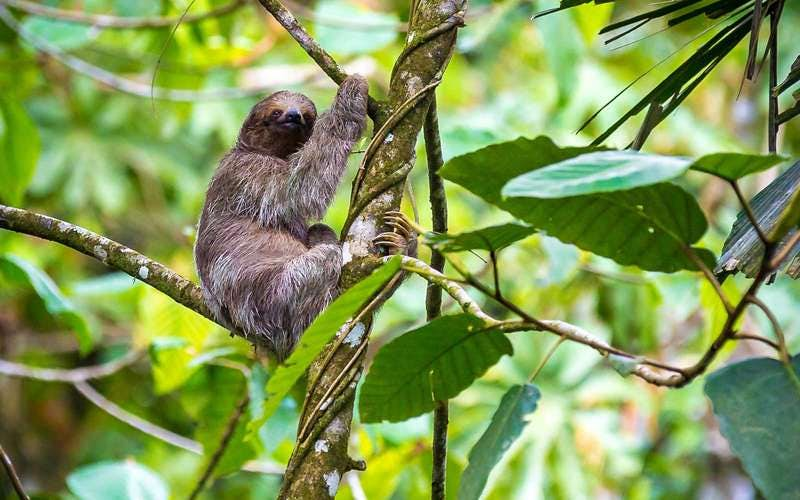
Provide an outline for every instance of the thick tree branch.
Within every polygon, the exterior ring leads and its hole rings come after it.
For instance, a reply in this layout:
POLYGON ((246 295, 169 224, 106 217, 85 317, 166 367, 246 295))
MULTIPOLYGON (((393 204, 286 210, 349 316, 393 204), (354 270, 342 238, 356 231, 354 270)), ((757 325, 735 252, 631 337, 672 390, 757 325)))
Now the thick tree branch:
MULTIPOLYGON (((414 150, 417 137, 422 128, 430 101, 429 94, 441 78, 454 46, 457 23, 451 23, 448 29, 436 32, 422 44, 415 44, 414 39, 453 19, 462 9, 461 3, 450 0, 422 0, 416 5, 410 24, 407 46, 414 45, 413 50, 406 50, 396 64, 389 92, 389 110, 398 116, 387 129, 385 139, 375 143, 374 151, 364 166, 363 180, 353 194, 349 226, 343 242, 344 267, 340 286, 347 288, 369 274, 382 261, 371 241, 383 230, 383 214, 399 208, 406 176, 414 164, 414 150)), ((360 359, 353 365, 352 360, 359 357, 367 338, 366 331, 359 342, 328 346, 311 366, 309 378, 319 380, 306 396, 306 405, 314 409, 324 397, 329 387, 344 384, 341 395, 329 406, 322 404, 323 410, 315 422, 301 422, 299 426, 310 428, 306 442, 298 444, 288 466, 280 498, 318 499, 334 496, 341 477, 354 463, 347 455, 353 400, 349 395, 354 389, 356 379, 340 374, 351 371, 357 375, 362 372, 360 359), (309 449, 313 437, 314 451, 309 449)), ((294 36, 336 82, 345 77, 299 26, 294 18, 274 0, 260 0, 294 36)), ((364 324, 369 327, 372 318, 365 318, 364 324)))
POLYGON ((179 22, 184 23, 192 23, 212 18, 224 16, 237 10, 246 4, 247 0, 235 0, 204 13, 187 15, 181 19, 181 16, 167 17, 124 17, 100 14, 94 14, 77 11, 61 9, 26 0, 1 0, 7 5, 15 9, 34 15, 69 22, 85 24, 100 28, 125 29, 147 29, 171 27, 179 22))
POLYGON ((64 245, 96 259, 108 266, 120 270, 160 291, 179 303, 215 322, 203 299, 200 288, 196 285, 165 266, 121 244, 83 228, 58 219, 16 208, 0 205, 0 228, 34 236, 64 245))

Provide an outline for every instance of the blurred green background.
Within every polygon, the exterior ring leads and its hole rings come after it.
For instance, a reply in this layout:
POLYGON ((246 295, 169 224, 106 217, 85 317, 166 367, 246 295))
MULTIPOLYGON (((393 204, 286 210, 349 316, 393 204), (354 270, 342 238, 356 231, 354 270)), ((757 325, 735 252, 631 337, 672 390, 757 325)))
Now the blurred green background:
MULTIPOLYGON (((247 2, 229 14, 180 26, 170 39, 171 26, 158 29, 105 29, 39 17, 8 8, 17 21, 0 25, 0 98, 4 147, 13 139, 35 154, 31 183, 16 205, 82 225, 142 252, 194 279, 191 248, 205 186, 250 107, 263 95, 286 88, 305 92, 324 110, 336 88, 297 45, 255 2, 247 2), (79 60, 112 74, 135 96, 64 66, 59 60, 79 60), (171 89, 185 89, 188 103, 162 99, 171 89), (47 45, 38 51, 19 37, 20 31, 47 45)), ((250 346, 135 280, 59 245, 0 231, 0 358, 37 366, 68 367, 101 363, 135 346, 148 351, 143 360, 92 386, 123 409, 174 432, 201 441, 210 423, 226 417, 247 382, 238 369, 252 356, 250 346), (43 272, 52 279, 51 295, 42 294, 43 272)), ((517 136, 548 135, 562 145, 586 145, 682 60, 712 20, 697 21, 657 34, 659 26, 607 45, 595 33, 611 20, 647 8, 644 0, 584 6, 533 21, 530 16, 553 2, 472 0, 456 51, 437 94, 445 158, 517 136), (622 88, 687 43, 688 47, 650 72, 579 134, 575 129, 622 88), (654 35, 638 43, 625 44, 647 32, 654 35)), ((621 377, 594 352, 579 345, 563 345, 536 380, 544 395, 530 425, 491 477, 486 498, 755 498, 753 487, 717 430, 699 380, 682 390, 666 390, 621 377)), ((621 267, 540 234, 501 254, 501 282, 507 296, 541 318, 563 319, 591 330, 625 349, 684 365, 695 360, 725 317, 712 289, 688 273, 665 275, 621 267)), ((185 498, 197 480, 203 458, 133 429, 86 400, 71 385, 0 376, 0 441, 14 460, 29 492, 58 497, 106 491, 92 481, 92 463, 132 460, 154 472, 172 498, 185 498)), ((766 78, 740 86, 748 48, 743 42, 648 140, 645 151, 693 156, 719 151, 763 152, 766 148, 766 78)), ((391 67, 402 46, 408 3, 395 0, 294 0, 286 4, 348 71, 368 76, 374 96, 384 95, 391 67)), ((426 415, 401 424, 353 425, 352 453, 367 460, 368 470, 343 483, 339 498, 413 499, 429 497, 431 418, 426 415)), ((467 455, 508 386, 525 380, 554 339, 537 334, 515 334, 515 357, 504 359, 451 404, 449 490, 454 492, 467 455)), ((424 282, 411 277, 380 312, 370 352, 424 319, 424 282)), ((724 183, 691 174, 685 185, 697 195, 712 225, 702 243, 718 253, 739 208, 724 183)), ((179 16, 189 3, 183 0, 74 0, 47 3, 62 9, 127 16, 179 16)), ((288 400, 261 432, 261 446, 239 452, 283 465, 292 450, 297 405, 288 400)), ((511 219, 455 186, 448 185, 451 232, 460 232, 511 219)), ((762 293, 784 325, 792 352, 800 349, 800 284, 782 277, 762 293)), ((204 498, 265 498, 277 491, 278 476, 237 471, 216 481, 204 498)), ((800 44, 800 8, 788 2, 781 31, 779 79, 786 74, 800 44)), ((418 148, 418 164, 411 176, 422 225, 429 227, 424 147, 418 148)), ((350 182, 361 155, 353 154, 347 176, 325 221, 340 229, 346 214, 350 182)), ((800 119, 781 128, 779 152, 796 158, 800 149, 800 119)), ((758 344, 738 343, 721 361, 768 353, 758 344)), ((624 147, 636 134, 638 119, 615 132, 608 145, 624 147)), ((751 196, 776 176, 774 171, 749 177, 743 187, 751 196)), ((745 320, 748 330, 772 336, 764 317, 752 311, 745 320)), ((198 14, 227 4, 226 0, 196 0, 189 13, 198 14)), ((479 274, 486 266, 477 255, 466 260, 479 274)), ((746 279, 728 280, 730 291, 743 289, 746 279)), ((0 495, 14 496, 3 476, 0 495)), ((487 312, 504 314, 489 301, 487 312)))

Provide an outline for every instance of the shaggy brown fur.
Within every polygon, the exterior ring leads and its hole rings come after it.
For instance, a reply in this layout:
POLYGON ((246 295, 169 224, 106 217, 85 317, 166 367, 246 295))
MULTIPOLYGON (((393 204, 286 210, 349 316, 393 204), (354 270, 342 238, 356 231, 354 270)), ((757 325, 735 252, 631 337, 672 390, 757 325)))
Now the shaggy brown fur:
POLYGON ((210 183, 199 225, 194 255, 205 299, 212 311, 220 321, 240 331, 250 342, 267 347, 282 361, 288 356, 304 330, 337 293, 337 284, 342 264, 341 248, 336 233, 323 223, 308 226, 308 222, 321 219, 330 204, 352 148, 365 127, 368 85, 363 77, 354 74, 343 82, 329 111, 317 118, 314 105, 306 96, 286 91, 277 92, 256 104, 243 124, 236 144, 221 161, 210 183))

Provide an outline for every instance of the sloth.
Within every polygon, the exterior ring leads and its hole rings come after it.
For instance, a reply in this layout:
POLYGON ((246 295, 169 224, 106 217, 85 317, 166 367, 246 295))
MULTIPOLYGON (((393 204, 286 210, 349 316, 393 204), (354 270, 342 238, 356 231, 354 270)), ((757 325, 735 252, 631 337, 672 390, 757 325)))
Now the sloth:
MULTIPOLYGON (((265 347, 281 362, 290 354, 304 330, 337 295, 342 262, 342 250, 336 232, 326 224, 314 223, 322 218, 331 202, 353 147, 365 128, 368 93, 368 83, 361 75, 351 75, 343 81, 329 110, 318 117, 314 103, 304 95, 287 91, 276 92, 257 103, 244 121, 236 143, 220 162, 209 185, 199 223, 194 256, 204 298, 212 313, 218 320, 256 345, 265 347)), ((397 235, 393 233, 386 245, 397 243, 397 235)))

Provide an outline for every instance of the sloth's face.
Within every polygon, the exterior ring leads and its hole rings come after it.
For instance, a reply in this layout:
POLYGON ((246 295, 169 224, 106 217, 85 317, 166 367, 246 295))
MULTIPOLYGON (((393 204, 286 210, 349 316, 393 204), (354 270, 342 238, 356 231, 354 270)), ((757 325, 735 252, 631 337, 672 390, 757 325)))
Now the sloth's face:
POLYGON ((310 136, 316 119, 316 109, 312 101, 304 95, 287 91, 281 91, 273 94, 256 104, 250 113, 240 133, 240 142, 250 148, 266 152, 274 156, 284 158, 301 148, 310 136))

